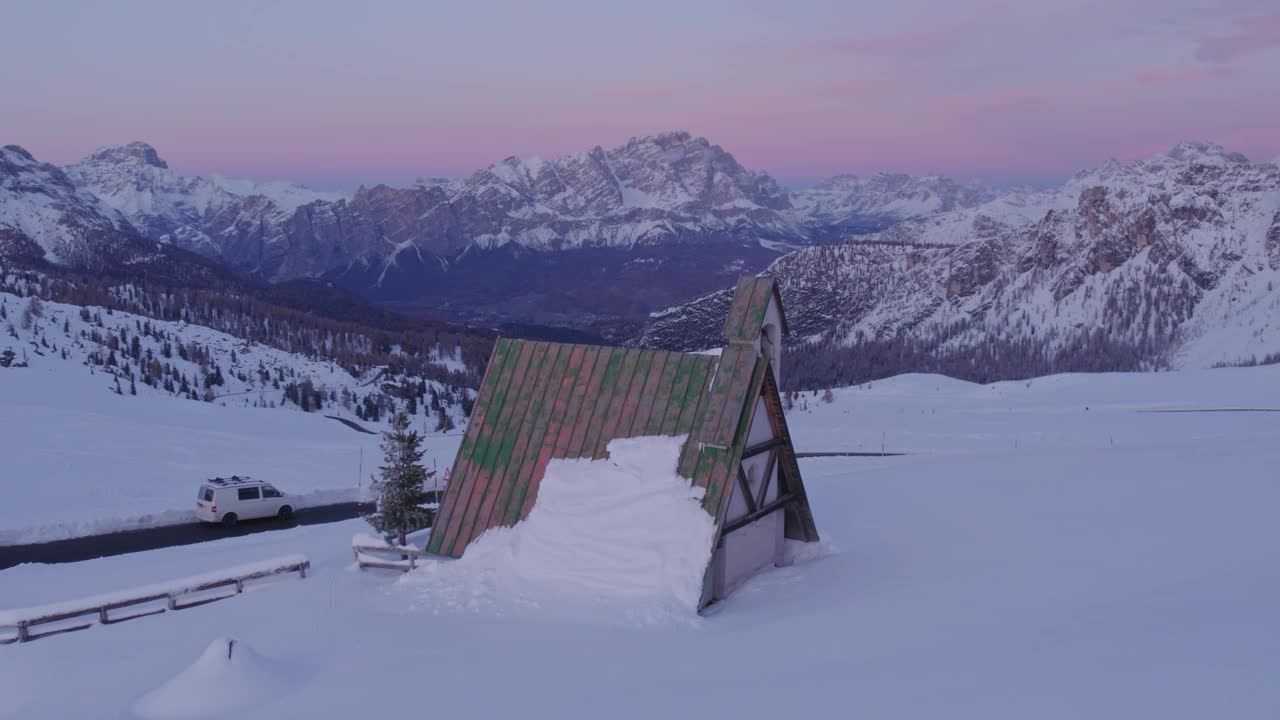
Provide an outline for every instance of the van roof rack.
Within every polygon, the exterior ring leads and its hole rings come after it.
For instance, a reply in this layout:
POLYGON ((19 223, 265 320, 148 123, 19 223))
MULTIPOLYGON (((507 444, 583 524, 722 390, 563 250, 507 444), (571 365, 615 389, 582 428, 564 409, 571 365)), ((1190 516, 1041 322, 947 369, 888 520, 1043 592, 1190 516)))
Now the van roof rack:
POLYGON ((249 484, 259 482, 248 476, 236 476, 234 475, 229 478, 214 478, 205 482, 213 485, 222 486, 229 486, 249 484))

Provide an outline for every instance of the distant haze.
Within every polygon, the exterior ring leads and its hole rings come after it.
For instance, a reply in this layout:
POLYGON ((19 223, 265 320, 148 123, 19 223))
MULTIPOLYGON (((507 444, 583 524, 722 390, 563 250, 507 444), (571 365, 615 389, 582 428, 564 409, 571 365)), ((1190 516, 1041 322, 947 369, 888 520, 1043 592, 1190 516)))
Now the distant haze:
POLYGON ((1273 0, 1051 0, 901 0, 894 2, 716 0, 621 3, 581 1, 446 3, 389 0, 365 4, 323 1, 180 3, 85 2, 9 3, 0 66, 7 102, 0 119, 0 144, 19 143, 47 162, 68 163, 101 146, 144 139, 180 173, 293 179, 326 189, 375 182, 404 183, 421 176, 462 176, 511 154, 551 157, 669 129, 686 129, 724 146, 745 165, 792 181, 883 170, 983 178, 996 183, 1045 182, 1107 160, 1148 156, 1187 138, 1211 140, 1263 162, 1279 153, 1280 9, 1273 0))

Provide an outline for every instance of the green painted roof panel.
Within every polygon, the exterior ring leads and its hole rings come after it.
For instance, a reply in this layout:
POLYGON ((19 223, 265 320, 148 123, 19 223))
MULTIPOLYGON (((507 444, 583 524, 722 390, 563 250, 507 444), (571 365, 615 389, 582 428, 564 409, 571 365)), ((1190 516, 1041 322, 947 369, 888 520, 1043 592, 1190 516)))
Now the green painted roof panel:
POLYGON ((426 548, 430 551, 459 558, 469 542, 490 527, 515 524, 530 511, 548 461, 560 458, 603 458, 612 439, 656 434, 689 435, 718 360, 714 357, 661 351, 573 345, 502 339, 496 344, 435 525, 426 548))

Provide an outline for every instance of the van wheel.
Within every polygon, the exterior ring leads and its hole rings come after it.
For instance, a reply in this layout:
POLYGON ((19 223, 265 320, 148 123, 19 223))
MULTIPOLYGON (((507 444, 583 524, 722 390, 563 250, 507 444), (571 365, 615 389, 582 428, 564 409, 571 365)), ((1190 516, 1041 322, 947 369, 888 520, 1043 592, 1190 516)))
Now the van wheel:
POLYGON ((278 513, 278 518, 283 522, 292 522, 294 515, 293 509, 290 506, 286 505, 281 507, 278 513))
POLYGON ((222 518, 221 522, 223 527, 230 528, 236 526, 238 519, 237 515, 234 513, 226 513, 222 518))

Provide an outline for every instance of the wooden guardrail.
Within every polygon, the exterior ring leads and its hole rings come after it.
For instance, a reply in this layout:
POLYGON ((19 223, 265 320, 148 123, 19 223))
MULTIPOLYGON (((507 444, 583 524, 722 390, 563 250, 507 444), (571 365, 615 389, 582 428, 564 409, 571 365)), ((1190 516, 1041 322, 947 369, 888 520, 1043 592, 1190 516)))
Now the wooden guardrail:
POLYGON ((0 612, 0 644, 24 642, 63 633, 86 629, 96 624, 108 625, 166 612, 194 607, 229 598, 242 593, 245 583, 272 576, 296 572, 304 579, 311 565, 305 556, 293 555, 124 591, 37 607, 0 612), (233 592, 187 600, 183 598, 221 588, 234 588, 233 592), (164 600, 165 606, 145 608, 141 607, 164 600))

